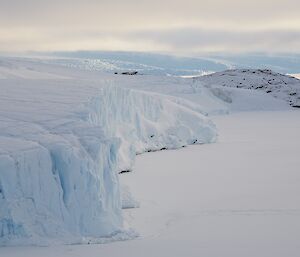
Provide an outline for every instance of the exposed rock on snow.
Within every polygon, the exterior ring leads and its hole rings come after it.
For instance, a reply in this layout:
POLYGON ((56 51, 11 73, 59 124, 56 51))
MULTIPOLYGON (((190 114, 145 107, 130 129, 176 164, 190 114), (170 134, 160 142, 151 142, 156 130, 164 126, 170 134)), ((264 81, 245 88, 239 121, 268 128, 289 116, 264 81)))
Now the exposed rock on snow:
POLYGON ((291 76, 278 73, 274 72, 270 70, 254 69, 238 69, 236 70, 229 70, 222 72, 217 72, 212 74, 194 78, 194 80, 206 86, 217 85, 228 87, 242 88, 247 89, 253 89, 262 91, 267 93, 279 99, 284 100, 294 107, 300 106, 300 80, 291 76))
POLYGON ((138 73, 138 71, 126 71, 128 72, 123 72, 120 74, 125 75, 137 75, 138 73))

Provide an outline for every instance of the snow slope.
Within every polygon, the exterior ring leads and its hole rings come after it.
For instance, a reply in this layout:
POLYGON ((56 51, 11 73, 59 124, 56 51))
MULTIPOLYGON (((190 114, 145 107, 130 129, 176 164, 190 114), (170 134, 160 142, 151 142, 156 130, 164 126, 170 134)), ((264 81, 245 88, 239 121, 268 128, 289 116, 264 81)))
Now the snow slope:
POLYGON ((155 150, 180 147, 190 144, 215 142, 216 130, 212 122, 199 111, 195 104, 182 104, 177 98, 119 87, 112 78, 93 73, 86 73, 53 65, 40 63, 36 60, 8 59, 0 61, 0 90, 1 94, 0 123, 0 245, 19 244, 33 244, 99 242, 132 238, 136 235, 133 231, 124 229, 121 208, 120 190, 117 171, 132 169, 136 153, 155 150))
POLYGON ((300 107, 300 80, 296 78, 267 70, 255 69, 239 69, 235 70, 229 70, 222 72, 217 72, 212 74, 194 78, 194 80, 201 84, 203 86, 220 85, 226 87, 230 87, 259 90, 269 94, 276 98, 284 100, 294 107, 300 107))
POLYGON ((217 80, 209 85, 204 85, 196 80, 189 78, 159 77, 138 76, 134 78, 128 78, 122 81, 120 80, 116 82, 119 86, 133 88, 153 92, 159 92, 162 94, 173 96, 180 100, 182 104, 191 105, 191 103, 195 103, 199 110, 209 115, 220 114, 224 114, 232 112, 263 110, 267 111, 272 110, 279 110, 290 109, 290 106, 283 100, 274 98, 270 95, 260 91, 246 89, 242 88, 227 87, 221 86, 217 80))

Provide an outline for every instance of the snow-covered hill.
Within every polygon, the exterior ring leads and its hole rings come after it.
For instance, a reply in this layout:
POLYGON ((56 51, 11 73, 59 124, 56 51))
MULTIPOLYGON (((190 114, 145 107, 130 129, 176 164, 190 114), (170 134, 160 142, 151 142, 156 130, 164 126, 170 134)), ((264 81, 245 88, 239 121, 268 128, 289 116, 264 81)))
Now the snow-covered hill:
POLYGON ((212 74, 194 78, 194 80, 205 86, 220 85, 218 86, 230 87, 259 90, 269 94, 276 98, 284 100, 294 107, 300 107, 300 80, 291 76, 285 75, 268 70, 256 69, 239 69, 235 70, 229 70, 222 72, 217 72, 212 74))

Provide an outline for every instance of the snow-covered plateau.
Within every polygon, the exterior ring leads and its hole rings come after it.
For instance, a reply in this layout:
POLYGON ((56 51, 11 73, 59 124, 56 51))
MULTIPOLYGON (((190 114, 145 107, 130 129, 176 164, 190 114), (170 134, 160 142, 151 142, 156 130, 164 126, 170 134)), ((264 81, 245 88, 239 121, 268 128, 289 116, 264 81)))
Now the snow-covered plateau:
MULTIPOLYGON (((0 57, 0 245, 33 245, 99 243, 125 240, 137 237, 142 239, 114 246, 100 246, 87 254, 91 256, 97 253, 107 256, 119 256, 120 252, 133 256, 140 256, 143 249, 149 249, 148 256, 184 256, 184 250, 202 245, 207 251, 195 251, 189 256, 198 256, 199 252, 210 256, 214 236, 218 229, 206 224, 218 224, 225 229, 216 239, 217 245, 222 246, 223 239, 231 246, 236 242, 243 246, 243 234, 238 228, 232 238, 240 241, 226 241, 226 222, 233 222, 232 214, 238 216, 237 223, 243 227, 243 215, 291 215, 293 223, 299 221, 299 208, 295 203, 292 192, 285 193, 289 185, 297 194, 298 175, 295 168, 300 162, 294 157, 300 137, 296 133, 299 126, 299 110, 290 106, 299 106, 300 82, 295 78, 265 70, 232 70, 195 78, 145 75, 127 76, 97 69, 82 69, 72 65, 74 61, 70 60, 70 65, 61 65, 61 61, 38 58, 22 58, 0 57), (170 157, 161 153, 138 155, 143 153, 168 149, 178 149, 192 144, 201 144, 194 153, 185 148, 180 151, 170 151, 170 157), (276 183, 265 196, 263 186, 266 181, 256 176, 265 170, 269 178, 274 178, 276 183), (251 168, 245 168, 246 156, 262 164, 263 170, 250 161, 249 166, 256 170, 251 177, 251 168), (166 156, 165 162, 158 158, 157 166, 148 156, 166 156), (286 156, 280 161, 280 145, 284 146, 286 156), (182 242, 181 250, 176 247, 171 251, 174 242, 182 242), (273 199, 271 195, 281 196, 285 204, 273 199), (150 247, 161 251, 151 255, 150 247), (260 199, 259 205, 255 206, 254 199, 260 199), (144 161, 134 164, 137 158, 144 161), (282 172, 284 168, 287 173, 286 178, 282 172), (232 154, 238 156, 236 163, 232 154), (272 155, 276 160, 271 163, 272 155), (282 134, 277 128, 283 128, 282 134), (231 179, 237 183, 230 184, 231 179), (178 223, 179 227, 171 226, 178 223)), ((23 254, 10 248, 1 248, 0 254, 23 254)), ((251 225, 258 226, 263 219, 250 224, 244 228, 251 231, 251 225)), ((231 252, 231 256, 237 256, 243 251, 231 252)), ((299 236, 294 229, 291 234, 299 236)), ((61 250, 61 256, 66 254, 65 250, 61 250)), ((284 227, 288 235, 289 227, 284 227)), ((47 256, 45 252, 36 254, 47 256)), ((275 217, 270 224, 277 222, 275 217)))

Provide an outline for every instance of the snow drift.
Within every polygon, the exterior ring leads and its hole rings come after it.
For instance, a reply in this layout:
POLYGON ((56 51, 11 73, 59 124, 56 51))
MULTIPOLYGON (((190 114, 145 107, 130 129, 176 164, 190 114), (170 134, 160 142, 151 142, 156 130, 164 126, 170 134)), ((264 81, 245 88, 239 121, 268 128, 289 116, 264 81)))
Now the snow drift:
MULTIPOLYGON (((131 169, 136 153, 169 148, 177 148, 188 144, 213 142, 216 137, 215 126, 203 115, 193 109, 181 105, 173 99, 166 96, 110 86, 97 89, 98 93, 83 103, 78 102, 77 109, 66 101, 62 107, 55 101, 48 101, 47 108, 43 108, 43 102, 39 103, 34 94, 29 95, 28 107, 20 105, 29 117, 33 107, 31 101, 37 104, 36 116, 30 118, 18 117, 13 101, 15 96, 11 96, 10 106, 0 113, 1 122, 0 149, 0 244, 42 244, 51 242, 78 243, 99 238, 110 237, 116 238, 116 234, 120 234, 121 239, 131 237, 130 231, 124 231, 121 210, 122 206, 117 172, 126 169, 131 169), (49 121, 48 113, 55 114, 55 119, 49 121)), ((22 92, 22 84, 14 83, 17 92, 22 92)), ((68 90, 62 89, 61 93, 67 94, 68 90)), ((42 97, 54 97, 48 91, 48 95, 42 97)))

